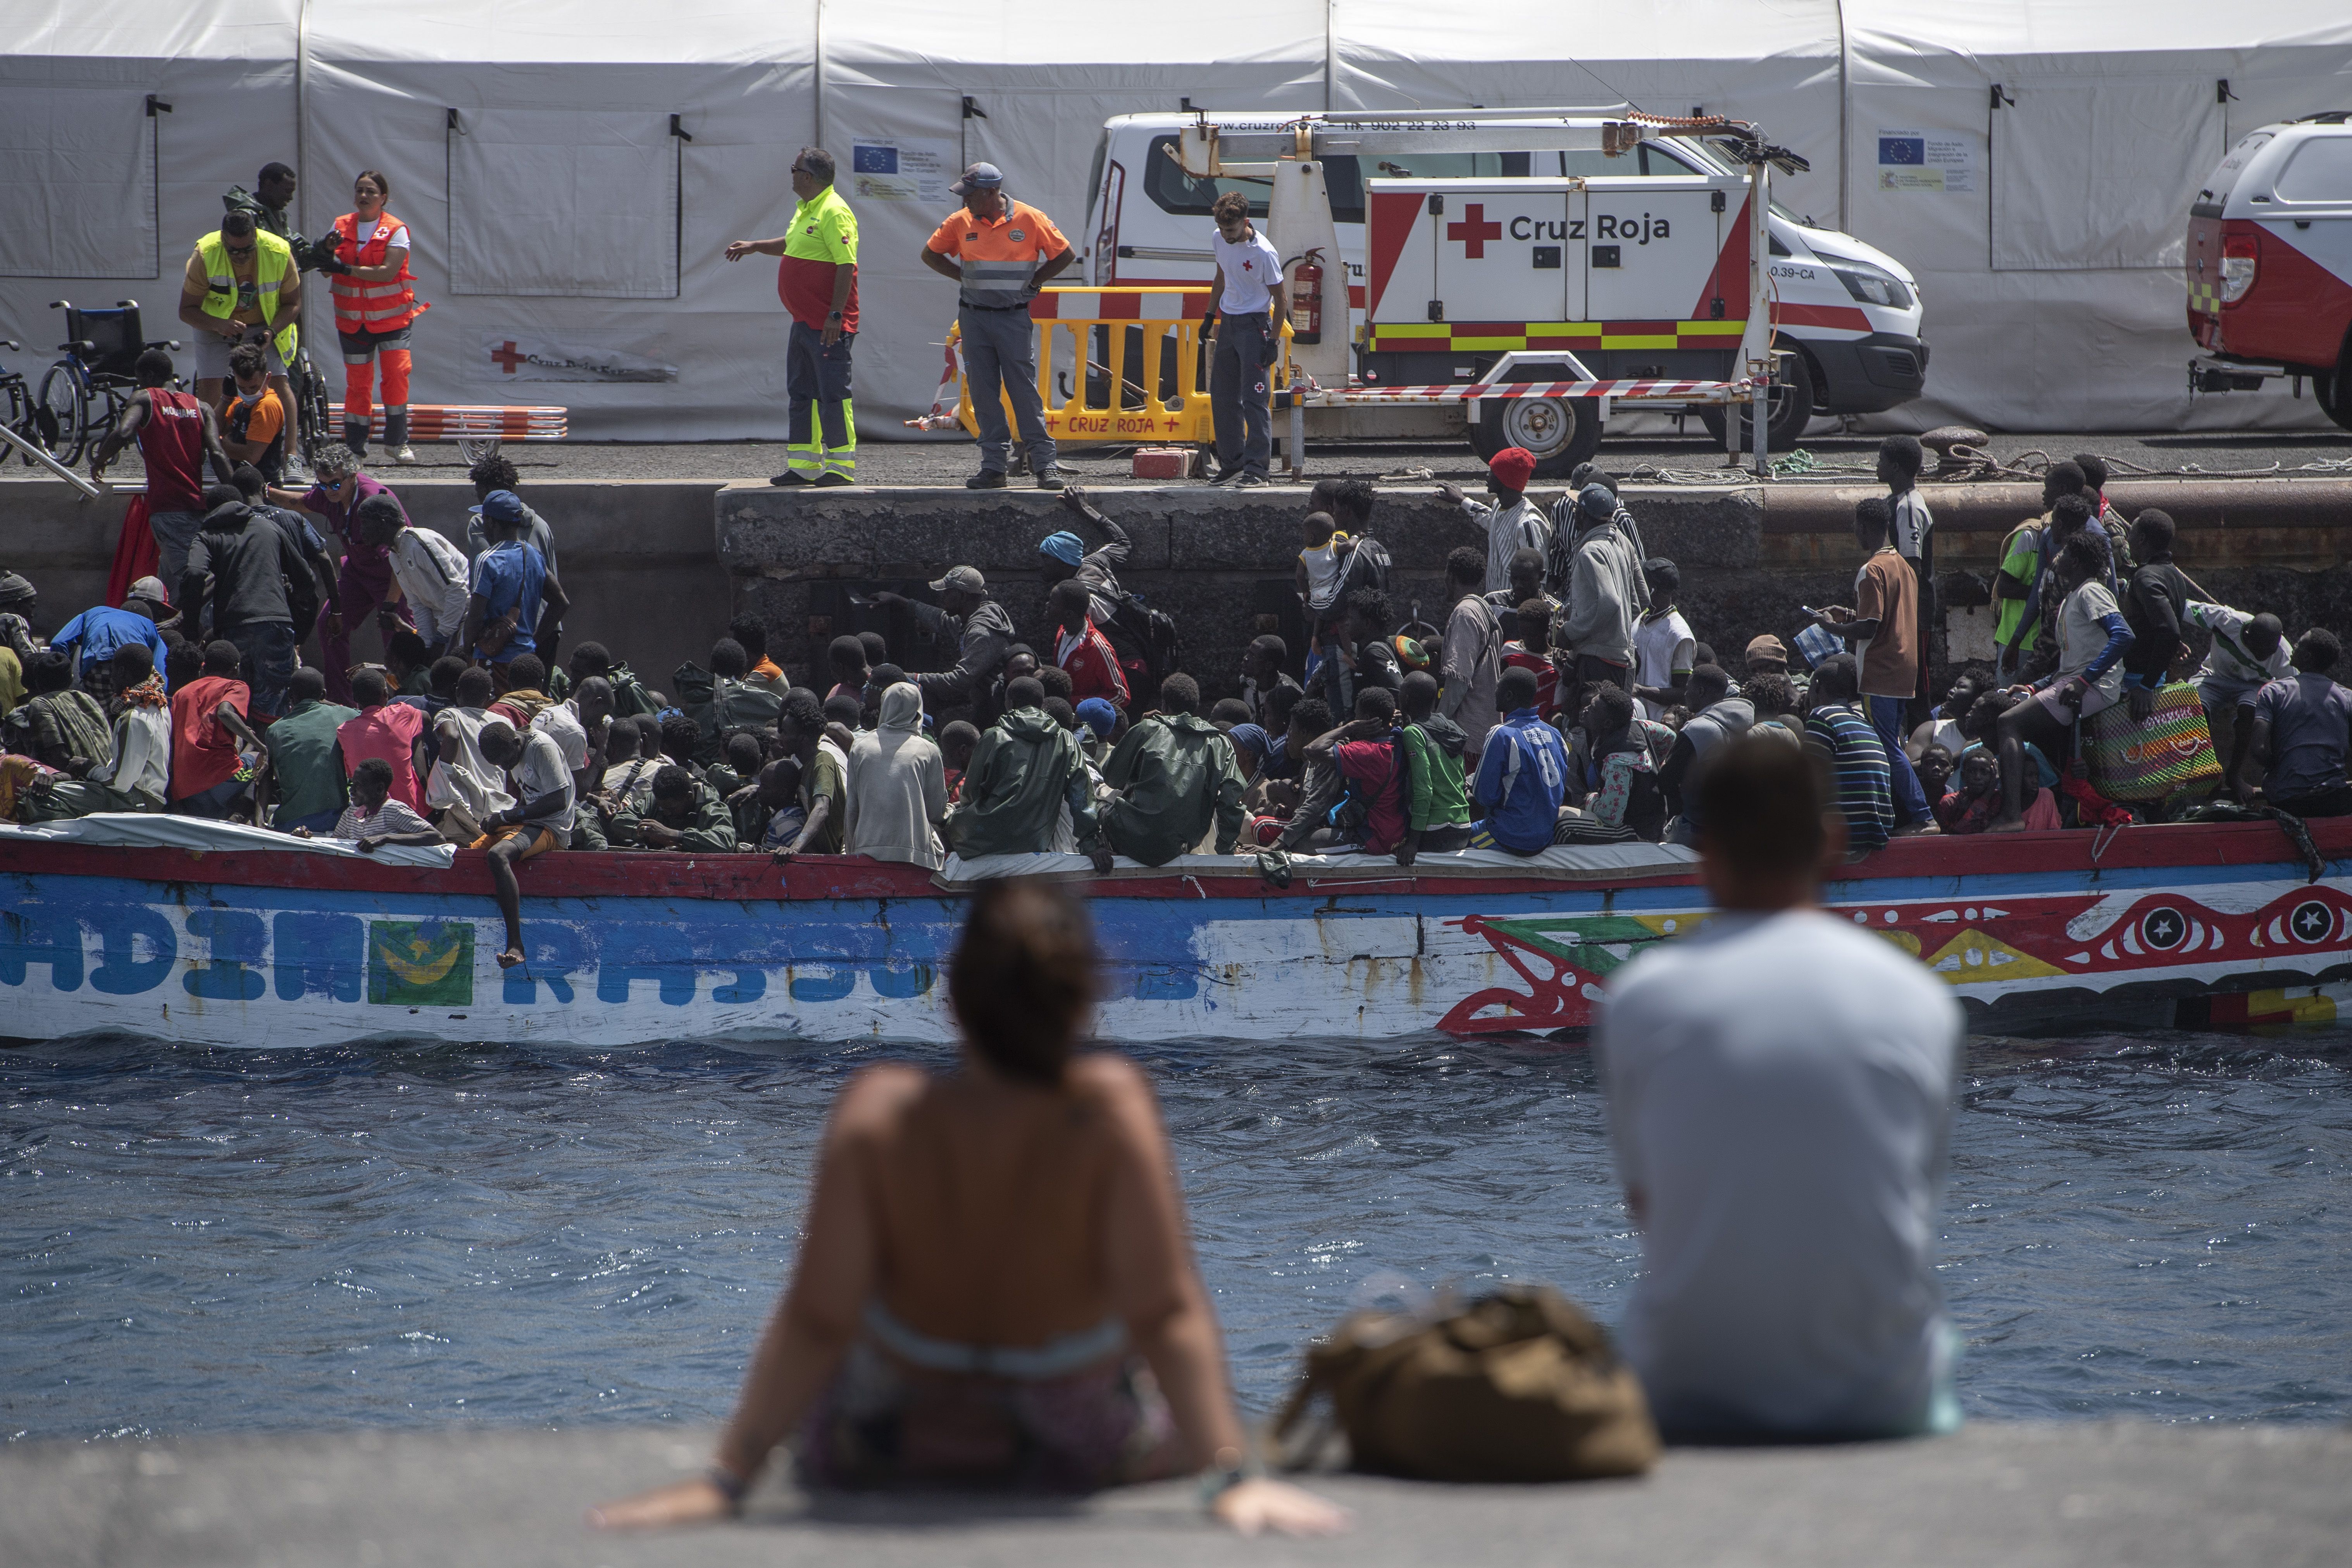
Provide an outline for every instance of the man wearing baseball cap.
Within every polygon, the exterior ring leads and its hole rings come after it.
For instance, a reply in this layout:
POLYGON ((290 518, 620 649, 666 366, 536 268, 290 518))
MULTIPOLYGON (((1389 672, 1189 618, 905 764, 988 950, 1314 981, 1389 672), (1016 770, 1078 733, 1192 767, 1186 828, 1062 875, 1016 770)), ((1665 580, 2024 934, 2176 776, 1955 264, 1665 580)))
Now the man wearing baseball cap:
POLYGON ((1746 674, 1750 679, 1769 674, 1788 675, 1801 700, 1805 696, 1810 683, 1808 676, 1790 668, 1790 651, 1786 644, 1775 635, 1765 633, 1755 637, 1746 646, 1744 656, 1746 674))
POLYGON ((969 393, 980 427, 981 471, 966 481, 969 489, 1003 488, 1007 482, 1011 436, 1003 404, 1010 397, 1030 465, 1040 489, 1060 490, 1055 444, 1045 427, 1028 306, 1040 288, 1072 264, 1076 255, 1054 223, 1037 209, 1003 195, 1003 174, 993 164, 972 163, 950 188, 966 205, 940 225, 921 253, 925 266, 960 284, 959 330, 969 393))
POLYGON ((1552 642, 1574 659, 1573 680, 1615 684, 1631 694, 1634 618, 1646 596, 1633 548, 1616 525, 1617 498, 1612 490, 1598 482, 1587 485, 1578 496, 1572 520, 1578 529, 1563 609, 1552 642))
POLYGON ((969 706, 975 710, 974 721, 983 729, 994 720, 995 684, 1008 659, 1017 634, 1007 612, 991 598, 982 574, 974 567, 958 564, 928 586, 939 598, 937 605, 927 605, 887 592, 874 595, 877 603, 903 605, 918 618, 921 637, 936 644, 954 637, 959 644, 959 660, 950 670, 915 674, 908 678, 921 691, 926 711, 936 713, 948 707, 969 706))
POLYGON ((1456 483, 1440 482, 1439 490, 1487 534, 1487 564, 1484 593, 1492 594, 1509 588, 1511 562, 1519 550, 1531 549, 1548 555, 1553 531, 1543 511, 1524 494, 1534 473, 1538 459, 1523 447, 1510 447, 1498 451, 1489 461, 1488 491, 1495 499, 1492 503, 1473 500, 1456 483))

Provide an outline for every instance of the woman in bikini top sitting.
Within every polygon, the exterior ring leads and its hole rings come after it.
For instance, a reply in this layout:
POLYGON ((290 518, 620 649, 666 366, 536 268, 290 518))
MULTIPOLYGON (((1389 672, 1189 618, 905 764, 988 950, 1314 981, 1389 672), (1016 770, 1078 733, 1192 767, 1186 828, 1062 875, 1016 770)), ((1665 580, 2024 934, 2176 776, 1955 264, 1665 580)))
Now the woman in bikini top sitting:
POLYGON ((948 983, 964 1042, 961 1070, 940 1078, 908 1067, 877 1067, 859 1075, 840 1095, 822 1149, 799 1266, 755 1355, 709 1475, 600 1507, 591 1522, 618 1528, 688 1524, 731 1515, 775 1446, 792 1438, 802 1480, 814 1486, 862 1487, 902 1482, 1084 1489, 1202 1469, 1203 1496, 1217 1518, 1242 1531, 1328 1532, 1343 1525, 1340 1511, 1293 1486, 1244 1474, 1244 1436, 1227 1385, 1222 1337, 1192 1258, 1164 1131, 1145 1074, 1115 1054, 1070 1055, 1091 1019, 1097 961, 1083 906, 1049 883, 1003 880, 981 886, 948 983))

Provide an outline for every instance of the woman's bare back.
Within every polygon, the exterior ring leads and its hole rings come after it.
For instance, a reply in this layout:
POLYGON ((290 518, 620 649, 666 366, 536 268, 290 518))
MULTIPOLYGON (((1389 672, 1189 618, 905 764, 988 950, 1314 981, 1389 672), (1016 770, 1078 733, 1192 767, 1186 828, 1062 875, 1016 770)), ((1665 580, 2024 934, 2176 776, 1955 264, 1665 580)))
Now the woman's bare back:
POLYGON ((856 1144, 871 1205, 877 1293, 887 1311, 921 1334, 976 1345, 1028 1346, 1096 1327, 1116 1309, 1108 1221, 1122 1173, 1135 1168, 1134 1108, 1150 1109, 1150 1092, 1138 1069, 1119 1057, 1096 1056, 1073 1060, 1060 1089, 1029 1088, 971 1070, 939 1077, 904 1068, 877 1069, 854 1088, 860 1134, 856 1144))

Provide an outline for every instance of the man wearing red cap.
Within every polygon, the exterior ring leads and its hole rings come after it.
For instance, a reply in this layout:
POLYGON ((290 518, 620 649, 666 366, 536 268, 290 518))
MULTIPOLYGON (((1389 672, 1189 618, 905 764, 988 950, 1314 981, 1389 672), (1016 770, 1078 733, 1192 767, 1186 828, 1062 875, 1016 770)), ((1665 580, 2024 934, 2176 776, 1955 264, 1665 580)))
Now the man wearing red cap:
POLYGON ((1492 503, 1473 500, 1457 485, 1446 480, 1438 487, 1446 499, 1461 506, 1465 515, 1486 531, 1487 540, 1485 592, 1491 594, 1510 587, 1510 563, 1519 550, 1532 548, 1540 554, 1548 552, 1553 529, 1543 511, 1523 494, 1534 472, 1537 458, 1524 448, 1514 447, 1498 451, 1490 460, 1487 488, 1495 499, 1492 503))

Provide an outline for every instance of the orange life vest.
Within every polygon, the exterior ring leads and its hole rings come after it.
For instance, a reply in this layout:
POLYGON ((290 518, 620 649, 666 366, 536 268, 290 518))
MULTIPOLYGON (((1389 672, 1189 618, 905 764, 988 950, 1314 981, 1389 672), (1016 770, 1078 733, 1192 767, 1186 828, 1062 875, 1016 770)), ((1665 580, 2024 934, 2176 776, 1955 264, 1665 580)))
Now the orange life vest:
MULTIPOLYGON (((364 282, 341 274, 330 278, 338 332, 389 332, 407 324, 429 307, 415 300, 412 276, 404 259, 399 277, 390 281, 364 282)), ((333 226, 338 237, 334 255, 349 267, 382 267, 392 237, 404 225, 387 211, 381 214, 365 241, 360 240, 358 216, 347 213, 336 218, 333 226)))

